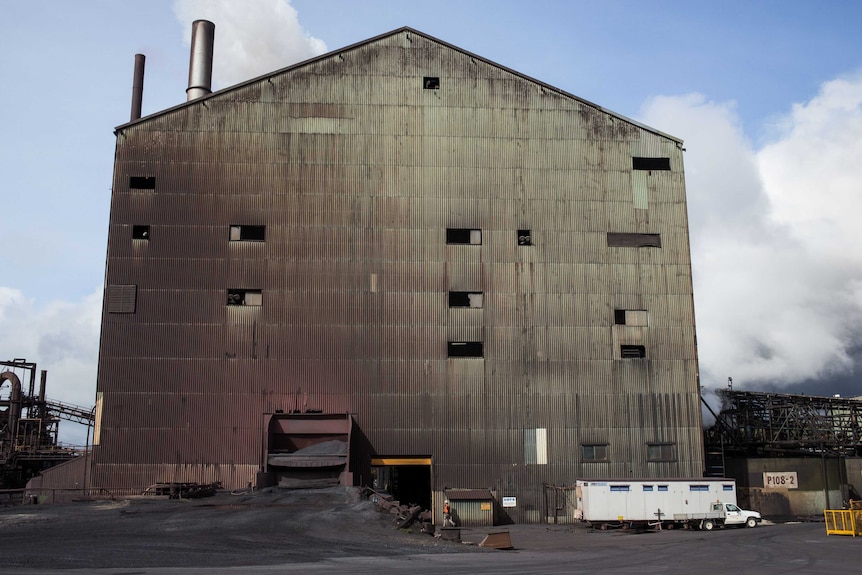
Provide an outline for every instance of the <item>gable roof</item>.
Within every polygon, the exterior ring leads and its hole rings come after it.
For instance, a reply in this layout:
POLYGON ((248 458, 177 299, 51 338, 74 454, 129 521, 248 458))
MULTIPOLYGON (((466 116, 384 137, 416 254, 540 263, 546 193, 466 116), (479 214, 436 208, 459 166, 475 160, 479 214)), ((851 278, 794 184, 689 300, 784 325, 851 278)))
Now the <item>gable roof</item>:
POLYGON ((210 98, 222 95, 268 78, 298 69, 319 61, 331 58, 352 50, 404 32, 415 35, 507 72, 565 97, 579 102, 637 127, 682 144, 683 140, 604 108, 594 103, 558 88, 446 42, 410 27, 406 26, 394 30, 294 64, 216 91, 204 96, 177 105, 120 125, 115 128, 115 134, 130 126, 135 125, 184 107, 198 104, 210 98))

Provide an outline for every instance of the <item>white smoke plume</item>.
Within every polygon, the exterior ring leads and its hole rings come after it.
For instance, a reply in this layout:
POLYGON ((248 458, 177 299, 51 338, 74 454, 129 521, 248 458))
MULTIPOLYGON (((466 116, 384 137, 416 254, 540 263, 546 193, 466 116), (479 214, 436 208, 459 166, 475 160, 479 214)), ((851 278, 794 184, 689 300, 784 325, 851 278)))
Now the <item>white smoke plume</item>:
POLYGON ((697 318, 698 348, 703 384, 716 387, 729 375, 749 390, 765 383, 779 386, 846 373, 853 369, 852 352, 859 347, 862 324, 862 235, 858 219, 862 203, 862 75, 825 83, 814 99, 797 105, 776 124, 771 141, 758 150, 745 138, 733 103, 713 103, 698 95, 653 98, 643 106, 643 121, 685 139, 687 185, 697 318))
POLYGON ((712 427, 716 421, 716 416, 721 413, 723 406, 722 398, 718 394, 716 390, 707 388, 701 388, 701 394, 702 402, 701 406, 703 427, 705 429, 712 427))
POLYGON ((216 26, 215 35, 213 77, 214 89, 223 88, 293 64, 326 52, 327 48, 324 42, 308 34, 299 23, 298 13, 287 0, 175 0, 174 13, 184 27, 184 42, 190 46, 192 21, 199 19, 211 20, 216 26))

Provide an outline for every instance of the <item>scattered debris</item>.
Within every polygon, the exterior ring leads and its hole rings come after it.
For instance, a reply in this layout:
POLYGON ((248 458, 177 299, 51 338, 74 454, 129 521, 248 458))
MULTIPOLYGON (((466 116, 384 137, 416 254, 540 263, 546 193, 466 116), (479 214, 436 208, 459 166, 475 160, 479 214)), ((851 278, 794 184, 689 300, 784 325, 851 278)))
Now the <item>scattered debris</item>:
POLYGON ((480 547, 485 547, 504 550, 513 549, 510 534, 507 530, 499 532, 489 533, 479 544, 480 547))
POLYGON ((420 506, 416 505, 410 507, 405 510, 402 508, 399 513, 397 524, 399 528, 406 528, 411 526, 416 520, 422 510, 420 506))
POLYGON ((458 527, 442 527, 438 533, 434 536, 445 540, 459 542, 461 542, 461 529, 458 527))
POLYGON ((144 491, 144 495, 148 495, 167 496, 171 499, 194 499, 213 496, 222 486, 221 482, 216 482, 207 484, 178 482, 154 483, 144 491))
POLYGON ((378 492, 370 488, 366 487, 363 493, 366 497, 376 504, 378 508, 395 516, 395 522, 398 527, 404 529, 409 528, 418 521, 420 525, 419 532, 435 535, 435 528, 432 521, 432 513, 428 510, 423 510, 421 506, 417 505, 403 505, 389 494, 378 492))
MULTIPOLYGON (((418 532, 428 534, 438 539, 454 542, 459 542, 475 546, 475 542, 461 541, 461 527, 434 527, 431 510, 424 510, 418 505, 403 505, 389 494, 379 492, 367 487, 363 489, 363 495, 377 505, 378 509, 394 516, 396 525, 401 529, 408 529, 418 522, 419 526, 418 532)), ((487 534, 477 546, 492 549, 504 550, 513 548, 509 531, 500 531, 487 534)))

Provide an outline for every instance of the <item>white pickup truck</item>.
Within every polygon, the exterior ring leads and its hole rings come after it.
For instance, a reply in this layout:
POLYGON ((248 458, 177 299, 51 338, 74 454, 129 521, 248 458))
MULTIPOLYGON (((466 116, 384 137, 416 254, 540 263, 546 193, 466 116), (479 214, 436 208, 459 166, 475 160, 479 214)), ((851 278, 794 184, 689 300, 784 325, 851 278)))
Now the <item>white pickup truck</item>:
POLYGON ((690 527, 709 531, 718 526, 729 525, 755 527, 761 522, 762 518, 759 512, 744 510, 731 503, 716 502, 711 504, 711 511, 704 513, 685 513, 672 515, 674 522, 685 524, 690 527))

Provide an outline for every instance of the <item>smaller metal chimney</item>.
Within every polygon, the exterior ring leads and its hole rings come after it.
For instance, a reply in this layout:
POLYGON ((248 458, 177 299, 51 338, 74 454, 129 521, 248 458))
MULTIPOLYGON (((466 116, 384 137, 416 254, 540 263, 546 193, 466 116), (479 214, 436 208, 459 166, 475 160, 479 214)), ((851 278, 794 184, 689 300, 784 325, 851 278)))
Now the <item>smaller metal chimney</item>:
POLYGON ((192 25, 192 32, 189 73, 189 81, 187 91, 187 102, 196 99, 211 93, 213 56, 214 34, 215 25, 211 22, 206 20, 195 20, 192 25))
POLYGON ((141 116, 144 80, 145 60, 145 55, 136 53, 135 57, 134 74, 132 92, 132 100, 130 121, 138 120, 141 116))

